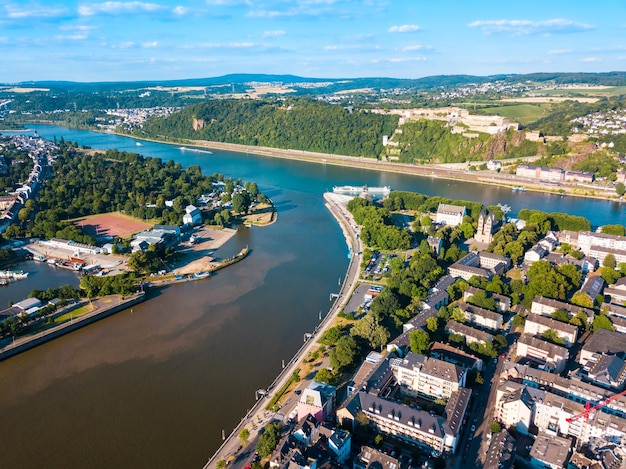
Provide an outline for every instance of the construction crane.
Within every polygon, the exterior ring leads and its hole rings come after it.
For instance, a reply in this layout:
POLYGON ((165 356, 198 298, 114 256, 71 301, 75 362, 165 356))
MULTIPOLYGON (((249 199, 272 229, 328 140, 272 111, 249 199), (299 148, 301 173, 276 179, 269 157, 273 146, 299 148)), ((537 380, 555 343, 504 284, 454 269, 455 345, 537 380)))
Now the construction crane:
POLYGON ((593 412, 603 407, 622 396, 626 395, 626 389, 620 393, 609 397, 592 407, 589 401, 586 402, 584 411, 570 418, 566 418, 567 423, 571 423, 582 417, 584 417, 587 422, 591 412, 593 412))

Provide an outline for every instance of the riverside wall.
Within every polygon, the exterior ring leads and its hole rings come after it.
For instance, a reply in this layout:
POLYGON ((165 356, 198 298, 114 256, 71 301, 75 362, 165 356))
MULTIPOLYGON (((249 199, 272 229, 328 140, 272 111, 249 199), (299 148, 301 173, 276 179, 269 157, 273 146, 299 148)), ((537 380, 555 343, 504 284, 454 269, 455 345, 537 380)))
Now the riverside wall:
POLYGON ((15 342, 0 350, 0 361, 1 361, 38 346, 66 334, 133 306, 144 301, 146 296, 144 292, 140 292, 109 307, 98 308, 94 311, 81 316, 77 318, 41 332, 37 334, 15 342))

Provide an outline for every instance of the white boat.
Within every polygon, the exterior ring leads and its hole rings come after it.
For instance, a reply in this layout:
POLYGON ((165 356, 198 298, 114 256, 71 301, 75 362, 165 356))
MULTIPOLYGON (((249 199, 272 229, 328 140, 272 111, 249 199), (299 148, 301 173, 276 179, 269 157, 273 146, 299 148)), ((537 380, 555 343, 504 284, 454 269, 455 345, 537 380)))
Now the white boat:
POLYGON ((333 186, 333 193, 346 194, 351 194, 358 195, 362 193, 379 194, 388 195, 391 191, 391 186, 373 187, 369 187, 366 185, 358 186, 354 186, 347 185, 343 186, 333 186))
POLYGON ((194 148, 190 148, 182 146, 183 147, 179 147, 179 150, 184 151, 188 151, 200 153, 212 154, 212 152, 211 151, 194 148))
POLYGON ((17 280, 22 279, 26 279, 28 276, 28 272, 20 271, 22 270, 18 271, 2 270, 4 271, 0 271, 0 278, 9 279, 13 279, 17 280))
POLYGON ((136 146, 143 146, 143 144, 142 143, 137 141, 136 143, 135 141, 136 146))
POLYGON ((193 273, 194 278, 198 278, 199 279, 208 277, 212 274, 209 272, 198 272, 194 274, 193 273))

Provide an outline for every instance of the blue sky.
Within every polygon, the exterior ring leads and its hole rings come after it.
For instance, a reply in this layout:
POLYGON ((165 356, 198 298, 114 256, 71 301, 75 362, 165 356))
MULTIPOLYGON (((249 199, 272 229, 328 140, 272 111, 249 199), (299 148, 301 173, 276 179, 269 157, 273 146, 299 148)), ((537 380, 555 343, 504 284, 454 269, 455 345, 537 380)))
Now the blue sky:
POLYGON ((622 0, 575 1, 550 0, 521 2, 482 0, 154 0, 142 1, 0 0, 0 82, 9 83, 31 80, 112 81, 153 80, 210 77, 231 73, 292 74, 318 78, 385 77, 414 78, 442 74, 489 74, 570 71, 600 72, 626 69, 626 2, 622 0))

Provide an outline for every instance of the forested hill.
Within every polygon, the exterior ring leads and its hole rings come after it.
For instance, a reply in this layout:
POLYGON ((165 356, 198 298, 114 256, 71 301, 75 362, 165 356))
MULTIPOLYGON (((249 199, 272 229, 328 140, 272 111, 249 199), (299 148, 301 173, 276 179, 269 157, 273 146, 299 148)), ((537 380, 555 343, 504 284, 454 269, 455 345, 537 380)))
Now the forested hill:
POLYGON ((267 101, 230 100, 212 101, 189 106, 167 118, 149 119, 141 130, 135 131, 136 135, 144 137, 196 139, 248 145, 319 152, 352 156, 379 157, 383 151, 382 136, 392 134, 397 125, 398 116, 385 116, 364 111, 353 111, 340 106, 321 103, 303 99, 298 99, 289 102, 267 101))

